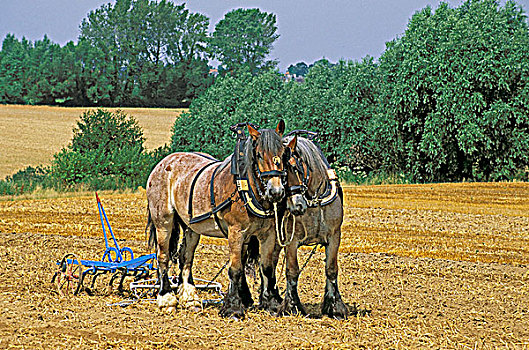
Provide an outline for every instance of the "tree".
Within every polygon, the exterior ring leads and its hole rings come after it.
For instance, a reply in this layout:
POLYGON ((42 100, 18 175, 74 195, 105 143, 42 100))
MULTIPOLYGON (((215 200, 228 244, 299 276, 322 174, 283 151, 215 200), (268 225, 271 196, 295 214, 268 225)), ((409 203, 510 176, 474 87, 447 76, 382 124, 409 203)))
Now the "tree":
POLYGON ((298 76, 306 76, 308 72, 309 68, 305 62, 299 62, 295 64, 297 65, 290 65, 287 70, 290 74, 294 74, 298 76))
POLYGON ((385 135, 396 139, 392 153, 397 155, 397 167, 411 175, 417 181, 452 181, 465 179, 480 180, 496 180, 512 178, 529 163, 529 31, 525 13, 512 1, 508 1, 503 8, 494 0, 467 0, 459 8, 451 9, 445 2, 435 11, 428 7, 416 13, 410 21, 404 36, 389 43, 380 60, 381 68, 386 79, 385 96, 386 125, 391 125, 393 136, 385 135))
POLYGON ((222 64, 225 70, 231 70, 236 71, 245 66, 253 74, 257 73, 260 69, 275 67, 277 62, 266 59, 272 49, 274 43, 278 38, 276 22, 276 16, 256 9, 236 9, 226 14, 224 18, 217 24, 209 42, 210 51, 212 57, 218 59, 222 64))
MULTIPOLYGON (((114 5, 110 3, 90 13, 81 25, 80 41, 84 41, 96 51, 91 52, 92 61, 91 80, 95 80, 93 85, 88 89, 88 95, 94 98, 94 102, 112 105, 158 105, 167 103, 167 95, 162 91, 172 83, 162 80, 170 75, 168 71, 178 66, 191 70, 195 61, 202 61, 204 53, 209 21, 206 16, 191 13, 181 5, 176 5, 169 1, 133 0, 117 0, 114 5)), ((181 101, 177 100, 168 104, 177 106, 181 101)), ((186 95, 187 89, 185 85, 183 95, 186 95)), ((185 78, 182 82, 187 85, 185 78)))

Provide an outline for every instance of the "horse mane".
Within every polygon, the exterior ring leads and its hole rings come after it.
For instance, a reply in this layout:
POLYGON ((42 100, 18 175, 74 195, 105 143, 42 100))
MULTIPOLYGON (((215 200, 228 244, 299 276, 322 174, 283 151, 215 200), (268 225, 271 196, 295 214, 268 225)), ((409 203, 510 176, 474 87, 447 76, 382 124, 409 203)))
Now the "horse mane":
MULTIPOLYGON (((327 167, 322 157, 324 156, 318 146, 310 140, 306 138, 298 136, 296 147, 296 151, 299 155, 304 163, 309 167, 312 179, 311 184, 309 187, 309 191, 313 194, 317 192, 321 195, 329 185, 329 180, 327 174, 327 167)), ((288 137, 286 139, 288 143, 293 137, 288 137)))
POLYGON ((282 139, 277 133, 274 129, 261 129, 259 131, 261 135, 257 140, 257 143, 253 142, 251 138, 249 137, 246 142, 245 149, 244 169, 242 170, 246 173, 251 170, 251 165, 254 164, 254 148, 259 147, 265 152, 272 154, 279 154, 283 147, 282 139))

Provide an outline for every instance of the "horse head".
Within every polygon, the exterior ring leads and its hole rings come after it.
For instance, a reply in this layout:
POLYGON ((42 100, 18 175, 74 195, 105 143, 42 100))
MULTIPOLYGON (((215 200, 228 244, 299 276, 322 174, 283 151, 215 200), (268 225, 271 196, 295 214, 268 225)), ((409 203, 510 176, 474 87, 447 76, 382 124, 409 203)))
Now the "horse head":
POLYGON ((257 179, 256 183, 257 191, 264 200, 274 203, 280 202, 285 196, 286 171, 284 170, 283 155, 285 148, 282 142, 282 138, 285 128, 285 123, 281 120, 278 124, 275 130, 269 129, 257 130, 248 124, 248 130, 251 137, 251 142, 247 145, 253 149, 247 151, 247 157, 250 157, 250 162, 257 179))
POLYGON ((289 212, 296 216, 303 215, 306 211, 308 207, 308 203, 305 197, 310 173, 308 165, 304 162, 296 149, 298 138, 294 135, 290 140, 286 140, 287 152, 288 154, 286 158, 287 174, 287 208, 289 212))
POLYGON ((321 199, 320 196, 324 194, 329 186, 330 182, 327 169, 328 164, 318 147, 311 141, 307 138, 287 135, 284 140, 284 143, 290 145, 294 142, 294 150, 287 163, 288 184, 287 193, 287 208, 293 215, 300 215, 304 214, 307 208, 318 204, 321 199))

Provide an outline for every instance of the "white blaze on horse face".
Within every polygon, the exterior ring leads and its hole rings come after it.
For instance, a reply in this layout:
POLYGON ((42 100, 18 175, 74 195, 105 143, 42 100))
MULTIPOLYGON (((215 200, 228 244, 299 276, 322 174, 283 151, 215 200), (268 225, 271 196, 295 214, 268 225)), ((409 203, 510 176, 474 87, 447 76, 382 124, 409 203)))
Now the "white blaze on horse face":
POLYGON ((266 190, 265 195, 269 201, 273 202, 277 202, 281 201, 284 197, 285 190, 284 189, 281 179, 281 177, 277 176, 272 176, 266 183, 266 190))

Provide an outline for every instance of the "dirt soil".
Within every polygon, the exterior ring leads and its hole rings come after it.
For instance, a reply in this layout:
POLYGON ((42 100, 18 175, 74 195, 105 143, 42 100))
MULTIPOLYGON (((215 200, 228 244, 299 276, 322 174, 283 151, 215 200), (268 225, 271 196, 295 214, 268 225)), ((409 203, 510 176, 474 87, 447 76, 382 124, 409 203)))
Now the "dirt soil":
MULTIPOLYGON (((243 321, 219 318, 217 305, 210 305, 197 313, 181 309, 171 314, 164 314, 152 303, 145 301, 124 307, 112 305, 131 297, 107 286, 111 276, 105 276, 98 281, 93 295, 59 296, 51 280, 58 259, 70 251, 85 259, 98 260, 105 249, 93 196, 39 200, 0 200, 0 348, 80 348, 84 349, 135 348, 440 348, 529 348, 528 200, 529 184, 442 184, 416 186, 367 186, 346 188, 346 215, 343 234, 339 282, 341 294, 349 306, 356 305, 361 313, 344 321, 321 317, 320 308, 324 285, 324 253, 319 249, 310 260, 300 279, 300 296, 311 317, 277 317, 251 309, 243 321)), ((120 244, 132 247, 137 255, 150 253, 144 240, 145 208, 144 193, 130 194, 102 194, 102 199, 120 244)), ((223 240, 205 239, 197 251, 194 273, 196 277, 211 279, 227 261, 227 249, 223 240)), ((259 280, 248 276, 253 295, 257 301, 259 280)), ((300 263, 305 262, 311 249, 299 249, 300 263)), ((218 280, 227 289, 227 274, 224 270, 218 280)), ((279 277, 280 290, 284 289, 284 277, 279 277)), ((204 299, 212 298, 211 294, 200 292, 204 299)))

